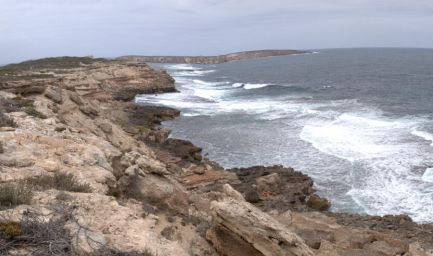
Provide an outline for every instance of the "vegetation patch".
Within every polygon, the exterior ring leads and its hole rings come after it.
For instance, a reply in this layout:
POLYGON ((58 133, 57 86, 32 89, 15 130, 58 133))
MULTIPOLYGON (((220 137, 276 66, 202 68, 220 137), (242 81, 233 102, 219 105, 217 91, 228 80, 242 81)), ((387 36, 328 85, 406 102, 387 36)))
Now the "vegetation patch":
POLYGON ((0 127, 17 127, 17 125, 14 120, 6 115, 2 112, 0 110, 0 127))
POLYGON ((116 249, 103 248, 90 254, 89 256, 157 256, 157 254, 152 253, 152 251, 148 249, 147 249, 142 252, 133 251, 129 252, 120 251, 116 249))
MULTIPOLYGON (((57 205, 52 207, 53 214, 45 215, 39 212, 28 210, 23 214, 20 220, 16 222, 8 220, 10 216, 0 215, 0 255, 11 255, 12 251, 21 250, 25 255, 40 256, 52 255, 59 256, 70 256, 83 255, 77 253, 74 249, 73 242, 77 235, 70 232, 65 226, 69 222, 73 222, 78 223, 71 213, 72 209, 64 205, 57 205)), ((96 250, 92 253, 86 254, 86 256, 158 256, 150 250, 138 251, 132 251, 126 252, 100 245, 102 247, 96 250)), ((84 227, 80 227, 86 230, 88 230, 84 227)), ((90 239, 88 236, 84 239, 90 239)))
POLYGON ((32 116, 42 119, 48 118, 45 115, 37 110, 36 109, 34 105, 34 101, 32 100, 20 97, 14 97, 16 98, 8 99, 1 99, 1 108, 7 113, 14 112, 23 111, 29 115, 32 116))
POLYGON ((4 184, 0 184, 0 206, 5 207, 10 207, 19 205, 24 204, 30 204, 33 196, 33 193, 31 188, 32 187, 25 183, 6 183, 4 184))
POLYGON ((89 193, 93 191, 89 184, 80 182, 74 175, 61 172, 58 172, 53 175, 44 175, 30 178, 26 180, 27 183, 35 187, 35 189, 43 190, 54 189, 73 192, 89 193))
POLYGON ((10 239, 14 237, 18 236, 22 234, 22 228, 20 223, 16 222, 7 222, 5 223, 0 223, 0 238, 5 239, 10 239))
POLYGON ((64 127, 56 127, 55 130, 57 132, 62 132, 66 130, 66 128, 64 127))
POLYGON ((28 212, 24 214, 19 222, 1 221, 0 224, 0 255, 10 255, 11 251, 16 250, 23 249, 30 255, 39 256, 52 255, 65 256, 74 255, 72 252, 72 238, 69 233, 64 227, 68 218, 64 218, 65 216, 57 218, 51 218, 47 221, 44 215, 28 212))
POLYGON ((36 110, 34 106, 30 106, 32 107, 26 107, 24 110, 25 113, 31 116, 42 119, 46 119, 47 117, 47 116, 37 110, 36 110))
POLYGON ((66 56, 64 57, 60 57, 46 58, 34 60, 25 61, 17 64, 11 64, 1 67, 0 68, 0 75, 5 74, 24 71, 28 71, 48 69, 67 69, 80 67, 82 64, 86 65, 98 62, 107 61, 101 58, 83 57, 72 57, 66 56))

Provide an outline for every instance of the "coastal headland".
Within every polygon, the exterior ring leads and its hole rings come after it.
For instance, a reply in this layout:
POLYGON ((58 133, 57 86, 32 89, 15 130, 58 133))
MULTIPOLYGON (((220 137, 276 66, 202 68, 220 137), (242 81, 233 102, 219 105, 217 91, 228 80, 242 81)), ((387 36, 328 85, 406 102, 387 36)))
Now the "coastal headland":
POLYGON ((247 51, 227 54, 214 56, 137 56, 133 55, 129 56, 123 56, 116 59, 120 60, 134 62, 164 63, 174 63, 197 64, 217 64, 244 59, 257 58, 292 55, 309 53, 308 51, 290 50, 258 50, 256 51, 247 51))
MULTIPOLYGON (((278 166, 225 169, 201 154, 202 150, 190 142, 170 137, 170 131, 162 126, 160 122, 175 118, 180 114, 178 110, 165 107, 136 105, 133 100, 136 94, 175 92, 175 80, 168 74, 142 63, 132 63, 130 57, 114 60, 70 57, 35 60, 0 68, 0 255, 124 255, 227 255, 231 256, 276 255, 363 255, 380 256, 409 255, 416 256, 433 255, 433 224, 416 224, 407 216, 374 216, 329 212, 331 202, 315 193, 313 179, 289 167, 278 166)), ((220 63, 237 58, 190 60, 185 57, 176 63, 220 63)), ((141 62, 147 59, 132 59, 141 62)))

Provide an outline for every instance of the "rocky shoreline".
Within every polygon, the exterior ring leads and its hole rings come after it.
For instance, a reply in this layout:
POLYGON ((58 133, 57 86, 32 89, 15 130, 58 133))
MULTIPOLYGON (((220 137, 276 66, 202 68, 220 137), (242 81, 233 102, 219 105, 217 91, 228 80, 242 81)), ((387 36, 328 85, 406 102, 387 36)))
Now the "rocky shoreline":
POLYGON ((131 101, 136 94, 169 92, 176 91, 174 81, 166 72, 155 70, 146 65, 87 58, 59 58, 38 61, 0 68, 0 99, 1 103, 0 138, 0 191, 13 191, 10 196, 0 196, 0 255, 138 255, 409 255, 433 255, 433 224, 418 225, 405 216, 365 216, 327 212, 330 202, 316 195, 311 178, 290 168, 279 166, 246 168, 226 170, 202 156, 201 150, 190 142, 169 137, 170 131, 160 125, 162 121, 175 118, 180 114, 178 110, 162 107, 134 105, 131 101), (33 237, 35 226, 44 228, 45 233, 63 237, 62 242, 52 238, 50 247, 33 237), (24 200, 22 191, 27 190, 29 195, 24 200), (75 178, 67 179, 66 174, 75 178))

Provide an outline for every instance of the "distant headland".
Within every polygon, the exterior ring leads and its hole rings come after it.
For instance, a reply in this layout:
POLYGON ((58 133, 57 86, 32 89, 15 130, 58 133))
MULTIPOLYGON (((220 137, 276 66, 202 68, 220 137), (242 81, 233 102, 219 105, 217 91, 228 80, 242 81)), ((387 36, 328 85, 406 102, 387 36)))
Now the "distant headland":
POLYGON ((123 56, 116 59, 120 60, 138 62, 163 63, 175 63, 198 64, 216 64, 245 59, 278 56, 301 54, 309 53, 308 51, 292 50, 257 50, 255 51, 246 51, 214 56, 136 56, 138 55, 123 56))

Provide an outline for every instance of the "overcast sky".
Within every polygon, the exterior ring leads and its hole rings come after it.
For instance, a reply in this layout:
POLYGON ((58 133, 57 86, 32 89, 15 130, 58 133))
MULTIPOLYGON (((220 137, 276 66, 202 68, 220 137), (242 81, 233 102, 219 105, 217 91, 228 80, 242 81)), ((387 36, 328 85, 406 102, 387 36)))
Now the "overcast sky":
POLYGON ((132 54, 149 55, 205 55, 257 49, 310 49, 352 47, 422 47, 433 48, 433 0, 185 0, 0 0, 0 64, 47 56, 78 55, 91 55, 108 57, 132 54))

